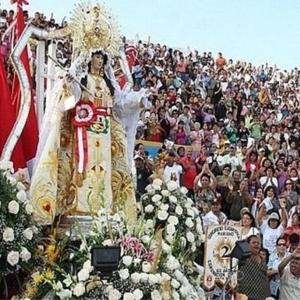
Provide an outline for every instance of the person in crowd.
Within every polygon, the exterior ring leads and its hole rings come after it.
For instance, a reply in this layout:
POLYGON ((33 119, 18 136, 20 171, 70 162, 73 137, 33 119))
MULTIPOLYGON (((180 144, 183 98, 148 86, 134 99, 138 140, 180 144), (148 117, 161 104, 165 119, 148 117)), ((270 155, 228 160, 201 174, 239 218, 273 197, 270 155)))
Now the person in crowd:
POLYGON ((270 295, 269 290, 267 272, 267 266, 264 259, 260 256, 261 246, 261 242, 260 238, 256 235, 250 235, 247 240, 249 244, 251 255, 250 257, 244 260, 240 260, 238 269, 240 274, 244 274, 238 280, 238 284, 237 288, 239 293, 248 297, 247 299, 256 300, 264 300, 270 295))
POLYGON ((241 223, 242 228, 241 229, 241 235, 243 240, 248 238, 251 235, 260 235, 260 231, 256 228, 256 224, 255 219, 251 213, 247 211, 242 214, 241 223))

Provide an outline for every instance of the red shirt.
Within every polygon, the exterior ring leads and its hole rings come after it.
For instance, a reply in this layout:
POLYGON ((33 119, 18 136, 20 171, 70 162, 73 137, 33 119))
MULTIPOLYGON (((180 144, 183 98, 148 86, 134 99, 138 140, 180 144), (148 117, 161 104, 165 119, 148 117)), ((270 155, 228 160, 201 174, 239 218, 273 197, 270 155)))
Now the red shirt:
POLYGON ((182 177, 182 185, 188 189, 193 189, 193 185, 195 177, 197 176, 197 172, 195 163, 193 159, 186 156, 179 160, 182 165, 184 170, 182 177))

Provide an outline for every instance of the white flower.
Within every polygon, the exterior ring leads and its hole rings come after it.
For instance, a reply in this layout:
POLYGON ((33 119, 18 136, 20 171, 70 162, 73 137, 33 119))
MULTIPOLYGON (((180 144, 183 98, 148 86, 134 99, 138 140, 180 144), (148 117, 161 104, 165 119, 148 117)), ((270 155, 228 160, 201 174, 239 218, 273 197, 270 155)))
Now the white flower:
POLYGON ((168 254, 171 253, 171 249, 172 250, 170 246, 166 243, 163 241, 162 242, 162 248, 163 252, 168 254))
POLYGON ((61 290, 62 291, 56 293, 57 296, 61 298, 59 299, 71 299, 72 297, 72 293, 71 291, 67 289, 65 289, 61 290))
POLYGON ((74 255, 75 257, 74 253, 71 253, 69 257, 70 262, 72 259, 73 261, 74 255))
POLYGON ((85 287, 83 283, 81 282, 80 282, 76 284, 74 288, 73 293, 76 297, 78 297, 82 296, 85 292, 85 287))
POLYGON ((122 294, 116 289, 112 289, 109 291, 108 298, 111 300, 119 300, 122 296, 122 294))
POLYGON ((150 204, 145 207, 145 212, 148 213, 152 213, 154 209, 154 206, 150 204))
POLYGON ((146 222, 145 226, 148 230, 150 228, 151 230, 154 226, 154 221, 150 219, 149 218, 146 222))
POLYGON ((168 219, 168 223, 173 225, 177 225, 178 223, 179 222, 177 217, 175 216, 170 216, 168 219))
POLYGON ((171 286, 176 289, 178 289, 180 287, 180 283, 175 279, 172 279, 171 282, 171 286))
POLYGON ((169 213, 163 210, 159 210, 158 213, 158 219, 164 221, 162 220, 166 220, 169 214, 167 214, 169 213))
POLYGON ((154 195, 152 198, 152 202, 156 203, 159 202, 162 198, 162 196, 158 194, 154 195))
POLYGON ((151 264, 147 262, 143 262, 142 266, 142 270, 145 274, 146 273, 150 272, 151 268, 151 264))
POLYGON ((161 179, 157 178, 153 180, 153 185, 163 186, 162 185, 163 183, 161 179))
MULTIPOLYGON (((158 191, 161 190, 161 186, 160 185, 152 184, 152 187, 154 191, 158 191)), ((151 191, 150 190, 150 192, 151 192, 151 191)))
POLYGON ((182 216, 183 211, 182 207, 178 205, 177 204, 175 211, 176 214, 180 216, 181 214, 182 216))
POLYGON ((167 197, 171 194, 170 193, 168 190, 162 190, 161 192, 162 196, 167 197))
POLYGON ((148 280, 148 274, 144 273, 140 273, 140 281, 144 283, 146 283, 148 280))
POLYGON ((174 236, 172 235, 167 234, 165 235, 165 239, 168 243, 172 244, 174 236))
POLYGON ((12 176, 7 176, 7 178, 10 184, 14 186, 16 183, 17 185, 17 181, 16 178, 15 178, 12 176))
POLYGON ((153 290, 151 293, 151 299, 154 300, 162 300, 162 298, 160 292, 157 290, 153 290))
POLYGON ((194 212, 192 208, 188 208, 190 209, 187 209, 187 215, 193 218, 194 218, 194 212))
POLYGON ((104 246, 112 246, 113 244, 112 240, 110 239, 106 239, 108 240, 104 240, 102 244, 104 246))
POLYGON ((161 278, 162 282, 170 281, 171 279, 171 278, 167 273, 163 272, 161 274, 161 278))
POLYGON ((31 215, 33 211, 33 209, 32 205, 28 203, 27 205, 26 203, 25 210, 28 215, 31 215))
POLYGON ((181 286, 179 291, 180 293, 184 298, 188 296, 189 294, 189 288, 184 286, 181 286))
POLYGON ((149 284, 152 285, 156 284, 160 281, 158 281, 158 277, 157 276, 153 274, 149 274, 149 284))
POLYGON ((141 240, 144 244, 148 244, 150 241, 151 240, 150 236, 146 235, 144 235, 141 239, 141 240))
POLYGON ((26 249, 28 248, 22 247, 21 254, 20 252, 20 256, 22 260, 22 261, 27 262, 29 261, 31 257, 31 253, 26 249))
POLYGON ((31 228, 28 228, 24 230, 23 233, 24 237, 29 240, 31 240, 33 237, 33 232, 31 228))
POLYGON ((15 251, 10 251, 7 256, 7 260, 10 265, 13 266, 17 265, 19 261, 19 252, 15 251))
POLYGON ((170 202, 173 203, 177 203, 177 198, 175 196, 171 195, 169 198, 170 202))
POLYGON ((124 256, 122 259, 122 260, 125 266, 126 265, 128 267, 132 264, 133 260, 134 259, 130 256, 124 256))
POLYGON ((180 263, 178 261, 174 256, 170 256, 167 261, 166 265, 168 269, 172 271, 178 269, 180 267, 180 263))
POLYGON ((146 186, 145 190, 149 193, 149 191, 151 191, 153 189, 151 184, 150 184, 146 186))
POLYGON ((52 286, 53 288, 53 290, 57 291, 61 291, 63 289, 63 285, 62 285, 61 281, 57 281, 59 282, 54 282, 52 286))
POLYGON ((181 193, 185 195, 188 193, 188 189, 186 187, 182 186, 180 189, 181 193))
POLYGON ((123 269, 119 270, 119 275, 122 280, 126 280, 129 276, 129 273, 128 269, 123 269))
POLYGON ((174 290, 172 292, 172 299, 176 300, 180 300, 180 296, 178 292, 174 290))
POLYGON ((70 274, 66 275, 68 276, 63 280, 63 282, 67 288, 68 287, 72 284, 73 281, 72 278, 70 274))
POLYGON ((139 300, 143 298, 143 292, 139 289, 135 289, 133 293, 134 297, 135 300, 139 300))
POLYGON ((19 201, 23 203, 24 202, 26 201, 27 197, 26 192, 24 190, 20 190, 16 195, 16 197, 19 201))
POLYGON ((202 226, 200 223, 197 223, 196 228, 196 230, 198 234, 202 234, 203 233, 202 226))
POLYGON ((166 227, 167 234, 171 236, 175 233, 176 229, 174 225, 170 224, 169 223, 166 227))
POLYGON ((190 228, 191 228, 195 225, 194 224, 191 218, 187 218, 185 222, 186 226, 190 228))
POLYGON ((131 293, 126 292, 125 294, 124 292, 123 299, 124 300, 135 300, 135 298, 133 294, 131 293))
POLYGON ((139 282, 141 278, 141 275, 139 273, 135 272, 136 273, 131 274, 131 279, 134 284, 140 283, 139 282))
POLYGON ((14 232, 12 228, 8 227, 6 227, 3 233, 3 240, 6 242, 12 242, 14 239, 14 232))
POLYGON ((193 233, 191 232, 187 232, 186 237, 189 242, 193 243, 195 241, 195 237, 193 233))
POLYGON ((83 268, 83 269, 80 270, 77 275, 78 275, 78 280, 81 281, 86 281, 89 277, 89 272, 88 270, 83 268))
POLYGON ((195 244, 196 243, 192 244, 191 249, 192 252, 195 252, 197 249, 195 244))
POLYGON ((83 269, 87 270, 90 274, 91 271, 92 273, 93 267, 91 264, 91 260, 87 260, 83 265, 83 269))
POLYGON ((167 204, 161 204, 160 207, 161 211, 162 210, 168 211, 169 207, 169 205, 167 204))
POLYGON ((185 278, 184 274, 180 271, 179 270, 175 270, 174 274, 178 281, 179 280, 181 283, 185 278))
POLYGON ((141 262, 141 258, 134 258, 133 261, 134 265, 139 265, 141 262))
POLYGON ((9 213, 17 215, 15 214, 18 214, 19 210, 19 205, 17 201, 13 200, 9 202, 8 209, 9 213))
POLYGON ((183 237, 180 238, 181 246, 183 248, 185 248, 187 243, 186 239, 183 237))
POLYGON ((177 183, 174 181, 169 181, 167 184, 167 188, 170 192, 175 191, 178 187, 177 183))
POLYGON ((23 183, 21 182, 17 182, 17 185, 16 186, 18 190, 25 190, 26 189, 23 183))
POLYGON ((0 163, 0 169, 4 171, 9 171, 13 172, 13 163, 10 161, 5 160, 1 160, 0 163))

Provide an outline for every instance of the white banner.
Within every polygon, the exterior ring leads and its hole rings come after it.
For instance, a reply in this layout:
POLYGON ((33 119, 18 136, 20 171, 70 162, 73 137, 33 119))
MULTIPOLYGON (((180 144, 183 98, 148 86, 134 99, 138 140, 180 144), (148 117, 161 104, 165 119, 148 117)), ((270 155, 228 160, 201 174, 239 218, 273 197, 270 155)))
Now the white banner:
MULTIPOLYGON (((230 260, 229 255, 233 249, 236 241, 241 239, 241 226, 217 225, 211 225, 213 226, 208 226, 206 234, 205 252, 204 265, 204 285, 209 289, 213 288, 216 280, 220 281, 224 284, 229 275, 230 267, 230 260)), ((233 275, 231 278, 231 285, 236 285, 236 273, 233 273, 233 275)), ((236 266, 238 260, 234 259, 232 260, 233 266, 236 266)))

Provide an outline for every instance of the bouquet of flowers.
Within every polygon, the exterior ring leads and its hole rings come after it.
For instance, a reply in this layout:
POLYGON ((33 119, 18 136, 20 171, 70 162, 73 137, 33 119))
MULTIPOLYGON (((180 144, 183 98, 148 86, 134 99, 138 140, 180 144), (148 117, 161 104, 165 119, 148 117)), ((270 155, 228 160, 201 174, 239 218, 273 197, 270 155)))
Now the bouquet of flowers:
POLYGON ((141 198, 142 204, 142 213, 145 220, 152 221, 155 228, 159 227, 163 228, 163 239, 165 244, 171 247, 172 254, 179 259, 182 263, 194 260, 196 252, 198 246, 200 246, 203 239, 203 234, 202 223, 199 212, 191 199, 187 197, 187 189, 183 187, 179 188, 173 180, 165 184, 159 179, 155 179, 152 184, 147 187, 147 193, 141 198))
POLYGON ((11 162, 4 161, 0 161, 0 236, 1 240, 0 247, 0 290, 6 290, 7 294, 6 277, 11 274, 17 274, 21 271, 24 272, 31 271, 33 266, 37 263, 34 256, 37 235, 40 231, 33 220, 32 213, 33 209, 28 200, 24 185, 16 180, 12 175, 13 170, 11 162))

